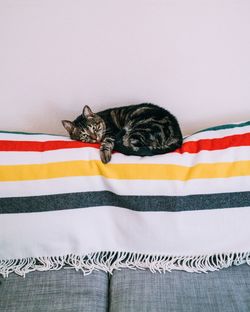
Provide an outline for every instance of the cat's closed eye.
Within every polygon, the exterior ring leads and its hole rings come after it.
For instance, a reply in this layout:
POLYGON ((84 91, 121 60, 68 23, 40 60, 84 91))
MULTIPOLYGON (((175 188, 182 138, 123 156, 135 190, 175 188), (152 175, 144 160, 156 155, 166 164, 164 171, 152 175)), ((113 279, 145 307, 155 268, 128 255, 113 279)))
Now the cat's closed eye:
POLYGON ((96 125, 92 125, 89 127, 93 132, 97 130, 97 126, 96 125))

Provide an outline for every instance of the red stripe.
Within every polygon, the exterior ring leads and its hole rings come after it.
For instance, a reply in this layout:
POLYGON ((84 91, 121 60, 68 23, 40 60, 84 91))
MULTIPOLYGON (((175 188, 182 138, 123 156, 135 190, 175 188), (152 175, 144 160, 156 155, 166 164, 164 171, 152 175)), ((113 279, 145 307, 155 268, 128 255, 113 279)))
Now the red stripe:
POLYGON ((73 148, 92 147, 99 148, 100 144, 93 144, 85 143, 78 141, 47 141, 43 142, 33 141, 16 141, 2 140, 4 141, 0 141, 0 151, 20 151, 24 152, 26 151, 37 152, 41 152, 53 150, 64 149, 73 148))
MULTIPOLYGON (((77 148, 90 147, 99 148, 100 144, 94 144, 85 143, 77 141, 47 141, 43 142, 31 141, 18 141, 0 140, 0 151, 22 151, 41 152, 53 150, 72 148, 77 148)), ((245 133, 247 134, 243 134, 228 136, 223 138, 207 139, 203 139, 196 141, 192 141, 183 143, 182 147, 176 150, 175 152, 182 154, 186 152, 189 153, 197 153, 203 150, 208 150, 208 151, 225 149, 230 147, 245 146, 250 146, 250 133, 245 133)))
POLYGON ((181 154, 186 152, 189 153, 197 153, 204 150, 211 151, 216 150, 220 150, 232 147, 246 146, 250 146, 250 133, 245 133, 247 134, 241 134, 229 136, 221 138, 207 139, 203 139, 196 141, 192 141, 184 143, 183 144, 180 148, 174 152, 181 153, 181 154))

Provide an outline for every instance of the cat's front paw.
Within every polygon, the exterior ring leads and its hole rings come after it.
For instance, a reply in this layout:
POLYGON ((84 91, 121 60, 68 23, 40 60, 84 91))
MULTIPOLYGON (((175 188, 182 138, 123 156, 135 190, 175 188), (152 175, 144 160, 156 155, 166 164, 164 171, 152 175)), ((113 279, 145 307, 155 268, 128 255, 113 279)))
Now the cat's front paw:
POLYGON ((111 151, 107 150, 100 150, 100 156, 101 160, 104 164, 108 164, 106 163, 110 162, 112 154, 111 151))

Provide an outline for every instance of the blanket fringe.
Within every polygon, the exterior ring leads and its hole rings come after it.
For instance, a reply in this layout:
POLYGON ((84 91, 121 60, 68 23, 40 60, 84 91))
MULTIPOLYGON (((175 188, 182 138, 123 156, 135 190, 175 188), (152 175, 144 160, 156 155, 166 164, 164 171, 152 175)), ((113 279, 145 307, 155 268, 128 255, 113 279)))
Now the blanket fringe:
POLYGON ((124 252, 96 252, 81 256, 72 254, 62 256, 29 258, 10 260, 0 260, 0 274, 4 277, 8 277, 9 274, 13 272, 21 276, 25 277, 26 274, 33 271, 41 271, 58 270, 62 268, 73 268, 82 271, 85 276, 91 273, 95 270, 101 270, 111 274, 115 270, 119 270, 123 268, 135 269, 139 269, 143 270, 148 269, 153 273, 157 272, 162 273, 169 272, 173 270, 182 270, 187 272, 204 273, 215 271, 234 265, 240 265, 244 263, 250 264, 250 252, 233 253, 212 255, 190 256, 175 256, 153 255, 147 255, 138 253, 124 252))

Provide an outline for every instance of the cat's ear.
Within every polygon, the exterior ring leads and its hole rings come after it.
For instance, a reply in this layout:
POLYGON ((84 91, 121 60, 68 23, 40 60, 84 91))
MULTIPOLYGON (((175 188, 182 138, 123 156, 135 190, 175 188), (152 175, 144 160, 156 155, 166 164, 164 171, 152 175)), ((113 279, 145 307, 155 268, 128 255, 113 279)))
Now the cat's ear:
POLYGON ((83 117, 87 118, 94 117, 94 113, 92 111, 89 106, 85 105, 83 109, 83 112, 82 113, 83 117))
POLYGON ((71 121, 66 120, 62 120, 62 123, 64 127, 68 132, 70 134, 72 134, 73 130, 74 130, 75 126, 71 121))

